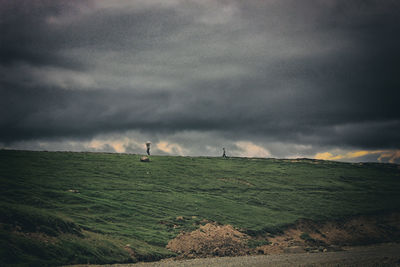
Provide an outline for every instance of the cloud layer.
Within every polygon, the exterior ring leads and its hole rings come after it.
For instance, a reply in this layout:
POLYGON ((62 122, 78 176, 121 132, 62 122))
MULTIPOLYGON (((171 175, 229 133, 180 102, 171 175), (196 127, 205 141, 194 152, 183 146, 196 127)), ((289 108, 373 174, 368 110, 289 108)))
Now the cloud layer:
MULTIPOLYGON (((83 149, 88 149, 87 142, 101 142, 100 138, 125 140, 124 144, 141 142, 151 138, 159 153, 200 155, 217 153, 224 146, 241 155, 276 156, 282 157, 309 156, 338 149, 344 153, 355 151, 394 151, 400 148, 400 110, 398 106, 400 79, 400 51, 400 4, 396 1, 288 1, 182 1, 178 0, 158 1, 28 1, 0 1, 0 72, 0 142, 5 147, 20 147, 29 143, 30 149, 40 143, 54 143, 60 150, 71 142, 78 142, 83 149)), ((92 149, 107 150, 99 144, 92 149)), ((107 143, 109 149, 113 147, 112 143, 107 143)))

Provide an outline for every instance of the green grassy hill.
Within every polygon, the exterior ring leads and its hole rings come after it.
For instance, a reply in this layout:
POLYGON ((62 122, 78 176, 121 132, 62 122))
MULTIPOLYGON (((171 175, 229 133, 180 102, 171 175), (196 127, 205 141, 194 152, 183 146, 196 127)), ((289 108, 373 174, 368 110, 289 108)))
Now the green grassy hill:
POLYGON ((233 158, 152 156, 149 163, 139 162, 140 155, 98 153, 38 152, 0 150, 0 257, 5 264, 53 265, 80 263, 103 263, 130 262, 140 260, 154 260, 173 255, 164 246, 182 230, 189 231, 197 228, 201 221, 206 220, 235 226, 250 234, 274 231, 301 218, 324 220, 344 217, 349 215, 374 213, 379 211, 398 210, 400 206, 400 165, 371 163, 355 164, 303 159, 295 160, 233 158))

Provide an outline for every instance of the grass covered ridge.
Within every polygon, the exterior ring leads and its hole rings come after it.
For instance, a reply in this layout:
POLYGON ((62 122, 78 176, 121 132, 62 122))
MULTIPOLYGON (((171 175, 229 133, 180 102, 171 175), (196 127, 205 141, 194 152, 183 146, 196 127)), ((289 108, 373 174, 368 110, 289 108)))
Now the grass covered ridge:
POLYGON ((276 231, 300 218, 319 220, 334 219, 357 214, 365 214, 398 209, 400 205, 400 171, 398 165, 369 163, 355 164, 303 159, 296 160, 230 158, 152 156, 149 163, 139 162, 140 155, 96 153, 9 151, 0 149, 0 257, 6 260, 6 264, 54 265, 78 263, 101 263, 130 262, 140 260, 153 260, 174 255, 164 247, 168 242, 182 231, 194 230, 205 220, 232 225, 251 235, 269 231, 276 231))

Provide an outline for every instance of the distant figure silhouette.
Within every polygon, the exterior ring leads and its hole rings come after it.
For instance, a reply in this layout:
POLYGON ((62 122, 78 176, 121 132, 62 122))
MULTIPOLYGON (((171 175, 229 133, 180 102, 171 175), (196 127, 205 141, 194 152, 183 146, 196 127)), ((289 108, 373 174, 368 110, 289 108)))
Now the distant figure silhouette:
POLYGON ((150 155, 150 147, 151 143, 152 142, 148 141, 146 143, 147 150, 146 151, 148 155, 149 157, 150 155))
POLYGON ((222 157, 225 158, 226 158, 226 152, 224 147, 223 149, 223 153, 222 157))

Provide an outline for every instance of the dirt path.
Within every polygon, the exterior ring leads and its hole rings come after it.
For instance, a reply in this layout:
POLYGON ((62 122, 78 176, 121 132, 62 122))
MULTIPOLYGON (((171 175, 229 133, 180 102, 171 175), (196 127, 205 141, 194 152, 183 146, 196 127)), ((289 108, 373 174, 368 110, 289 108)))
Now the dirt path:
MULTIPOLYGON (((259 267, 260 266, 400 266, 400 243, 387 243, 384 244, 356 247, 349 247, 344 250, 345 251, 313 253, 283 254, 269 255, 230 257, 201 258, 188 260, 167 260, 156 262, 129 264, 101 265, 89 265, 92 267, 97 266, 128 267, 159 267, 163 266, 167 267, 178 266, 178 267, 191 266, 251 266, 259 267)), ((75 267, 82 267, 88 265, 76 265, 75 267)))

